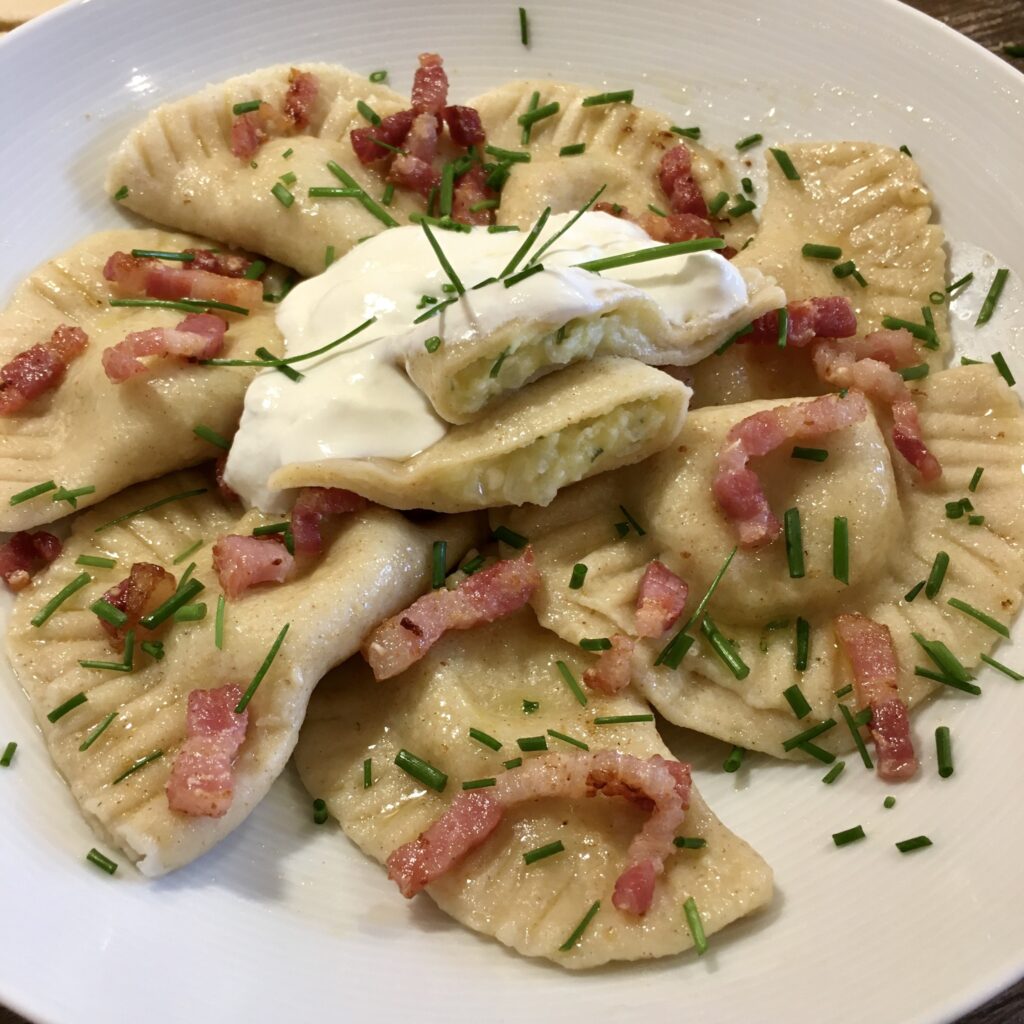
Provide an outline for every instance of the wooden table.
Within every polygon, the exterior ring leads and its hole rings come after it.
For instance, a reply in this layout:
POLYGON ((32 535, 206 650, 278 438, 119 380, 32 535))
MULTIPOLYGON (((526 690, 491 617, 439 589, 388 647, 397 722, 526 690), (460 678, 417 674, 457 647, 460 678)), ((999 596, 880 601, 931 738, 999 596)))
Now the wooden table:
MULTIPOLYGON (((1024 58, 1012 58, 1003 53, 1003 45, 1011 43, 1024 43, 1024 0, 907 0, 910 5, 941 20, 1001 56, 1020 70, 1024 72, 1024 58)), ((960 1019, 956 1024, 1022 1024, 1024 1020, 1024 979, 1013 987, 977 1010, 960 1019)), ((0 34, 12 30, 29 19, 57 6, 61 0, 0 0, 0 34)), ((21 1018, 0 1006, 0 1024, 26 1024, 21 1018)))

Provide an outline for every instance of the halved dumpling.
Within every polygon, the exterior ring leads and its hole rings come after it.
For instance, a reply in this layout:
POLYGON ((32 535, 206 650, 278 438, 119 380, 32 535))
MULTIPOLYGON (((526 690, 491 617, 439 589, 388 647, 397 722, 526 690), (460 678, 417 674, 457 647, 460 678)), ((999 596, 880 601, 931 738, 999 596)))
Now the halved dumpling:
MULTIPOLYGON (((231 245, 260 252, 311 277, 323 269, 328 245, 340 256, 364 237, 381 231, 385 225, 354 198, 309 198, 310 186, 343 186, 327 167, 332 160, 346 171, 379 203, 386 185, 380 173, 360 165, 349 140, 349 130, 368 124, 355 105, 362 100, 382 118, 409 106, 395 91, 335 65, 303 63, 299 69, 317 76, 319 89, 306 130, 267 140, 252 161, 235 156, 231 150, 232 107, 258 98, 279 108, 288 90, 291 65, 279 65, 236 77, 157 108, 127 136, 111 163, 106 182, 111 195, 127 187, 123 205, 157 222, 186 230, 201 230, 231 245), (295 201, 286 207, 271 191, 287 173, 295 176, 287 187, 295 201)), ((399 189, 391 202, 391 213, 403 222, 410 211, 422 209, 422 199, 399 189)))
POLYGON ((178 868, 210 849, 245 819, 283 768, 295 744, 309 694, 323 673, 356 651, 365 633, 383 618, 400 610, 429 586, 433 540, 447 539, 447 555, 455 561, 474 539, 474 525, 466 517, 414 525, 396 513, 376 508, 340 519, 320 559, 284 584, 263 587, 225 606, 223 650, 215 645, 215 610, 220 589, 211 565, 212 544, 228 532, 247 534, 266 520, 256 512, 240 519, 217 498, 211 480, 199 473, 180 474, 131 489, 76 519, 61 557, 17 597, 8 634, 9 653, 18 679, 30 699, 52 757, 89 822, 151 877, 178 868), (249 704, 248 730, 234 766, 234 796, 224 817, 193 817, 170 810, 164 788, 185 735, 189 691, 216 688, 228 683, 248 686, 286 622, 290 626, 274 662, 249 704), (175 623, 161 636, 166 655, 159 661, 136 645, 131 673, 81 667, 80 659, 118 662, 123 655, 112 650, 90 605, 127 576, 134 562, 158 563, 179 578, 186 567, 174 558, 201 540, 205 543, 194 555, 194 577, 207 586, 198 598, 208 607, 204 620, 175 623), (51 598, 82 573, 91 578, 38 627, 31 622, 51 598), (108 527, 103 525, 166 497, 203 488, 205 493, 165 504, 108 527), (51 724, 46 715, 80 692, 88 699, 51 724), (115 568, 84 568, 75 561, 82 554, 117 559, 115 568), (119 782, 118 777, 136 762, 160 751, 159 756, 119 782), (117 716, 85 750, 81 746, 111 713, 117 716))
MULTIPOLYGON (((281 467, 269 476, 272 490, 308 486, 343 487, 390 507, 455 512, 512 504, 548 504, 562 486, 644 459, 672 443, 685 418, 690 393, 687 387, 662 372, 631 360, 607 358, 573 365, 514 394, 472 423, 450 428, 441 440, 404 462, 377 458, 295 462, 281 467)), ((233 451, 229 465, 237 458, 240 473, 245 473, 245 450, 233 451)))
MULTIPOLYGON (((556 661, 577 667, 580 652, 539 627, 529 609, 497 623, 443 639, 426 658, 395 679, 378 684, 361 658, 350 660, 325 681, 314 694, 295 754, 300 776, 313 798, 323 798, 349 837, 368 855, 382 862, 401 845, 415 839, 450 803, 464 781, 501 776, 505 760, 538 756, 519 751, 518 738, 543 736, 550 751, 579 755, 579 749, 549 734, 552 729, 598 750, 616 750, 645 759, 655 755, 671 758, 652 721, 598 726, 595 717, 647 714, 647 703, 629 691, 613 697, 591 697, 583 708, 561 678, 556 661), (403 747, 449 775, 443 793, 432 792, 393 764, 403 747), (469 736, 472 728, 501 743, 497 751, 469 736), (370 759, 371 786, 364 784, 364 760, 370 759)), ((656 881, 653 902, 644 917, 620 911, 611 904, 616 877, 628 866, 627 848, 648 814, 619 798, 601 796, 574 802, 560 796, 526 802, 508 810, 493 835, 426 890, 442 909, 467 926, 531 956, 542 956, 570 969, 592 967, 613 960, 635 960, 675 954, 693 946, 682 906, 692 896, 708 933, 768 903, 772 890, 771 869, 747 844, 724 828, 695 791, 679 834, 706 839, 705 848, 674 850, 656 881), (558 949, 597 899, 602 904, 579 943, 566 953, 558 949), (526 865, 522 854, 560 839, 565 852, 526 865)))
MULTIPOLYGON (((799 181, 787 180, 775 159, 766 155, 769 189, 759 228, 750 244, 734 257, 737 267, 754 268, 774 277, 790 301, 819 296, 845 296, 855 309, 861 334, 879 329, 886 315, 922 324, 922 306, 930 309, 941 348, 932 351, 921 345, 921 361, 941 369, 949 348, 948 318, 945 304, 931 305, 931 293, 945 294, 946 259, 943 228, 932 222, 932 197, 922 182, 920 168, 911 157, 884 145, 854 142, 792 143, 784 147, 801 176, 799 181), (840 247, 843 253, 837 262, 804 257, 800 251, 807 242, 840 247), (868 284, 863 288, 852 274, 837 279, 832 267, 851 260, 868 284)), ((761 398, 814 394, 826 390, 814 376, 807 354, 761 346, 737 345, 691 369, 698 405, 725 404, 761 398)))
MULTIPOLYGON (((12 415, 0 416, 0 530, 19 530, 54 520, 68 513, 69 505, 53 499, 53 490, 11 507, 8 497, 49 479, 68 489, 92 486, 96 491, 77 498, 79 508, 92 505, 127 486, 211 458, 218 450, 194 434, 193 427, 202 423, 221 435, 231 435, 237 427, 247 386, 257 371, 252 368, 203 366, 177 359, 157 360, 147 373, 113 384, 102 366, 103 349, 121 342, 127 333, 177 325, 188 313, 158 308, 109 307, 114 292, 103 276, 104 265, 113 252, 140 249, 167 251, 211 247, 203 238, 148 229, 105 232, 93 235, 39 267, 18 287, 0 318, 0 364, 50 337, 60 324, 81 328, 89 338, 84 353, 71 361, 62 384, 12 415)), ((250 360, 261 345, 278 354, 282 345, 270 304, 262 302, 246 316, 220 313, 229 324, 223 356, 250 360)))
MULTIPOLYGON (((827 460, 815 462, 791 458, 792 444, 752 463, 778 516, 791 507, 800 509, 806 576, 790 578, 783 537, 761 549, 738 549, 707 611, 751 672, 738 680, 700 634, 678 670, 653 664, 673 634, 637 643, 632 676, 644 694, 672 721, 741 746, 784 757, 782 741, 829 717, 841 723, 813 742, 839 750, 850 745, 835 692, 851 681, 850 671, 835 642, 833 618, 857 611, 890 627, 900 666, 899 695, 911 706, 935 689, 935 682, 914 674, 915 665, 938 671, 911 633, 943 642, 969 667, 993 649, 999 635, 947 602, 953 597, 1008 624, 1019 607, 1024 583, 1024 482, 1024 423, 1017 400, 991 365, 956 368, 927 378, 916 391, 924 436, 945 469, 940 481, 924 488, 903 458, 890 452, 875 417, 811 443, 828 451, 827 460), (833 529, 835 516, 847 517, 849 534, 850 586, 833 578, 833 529), (927 577, 940 550, 950 555, 945 580, 933 600, 922 591, 909 601, 905 595, 927 577), (968 487, 977 466, 985 467, 981 483, 969 497, 982 523, 947 516, 946 504, 968 496, 968 487), (809 661, 803 672, 795 668, 797 618, 809 623, 809 661), (813 710, 798 722, 782 692, 797 682, 813 710)), ((691 586, 687 618, 738 541, 710 490, 717 454, 731 425, 773 403, 758 402, 693 411, 675 445, 647 462, 571 488, 547 508, 495 513, 494 518, 530 539, 544 580, 533 601, 542 623, 569 640, 631 632, 638 583, 645 566, 656 557, 691 586), (626 519, 626 509, 646 533, 618 536, 614 524, 626 519), (575 563, 589 566, 583 589, 568 588, 575 563)))

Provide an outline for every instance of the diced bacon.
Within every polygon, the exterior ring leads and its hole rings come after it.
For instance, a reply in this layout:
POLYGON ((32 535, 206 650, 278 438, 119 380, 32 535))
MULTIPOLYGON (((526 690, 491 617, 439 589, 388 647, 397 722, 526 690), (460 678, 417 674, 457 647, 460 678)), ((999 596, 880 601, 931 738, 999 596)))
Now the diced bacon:
POLYGON ((396 156, 392 163, 388 176, 388 180, 402 187, 426 196, 440 183, 440 174, 434 169, 432 162, 436 156, 438 139, 436 119, 430 114, 418 114, 406 139, 405 152, 396 156))
POLYGON ((909 778, 915 774, 918 765, 910 732, 906 706, 899 695, 898 684, 899 666, 889 627, 860 614, 843 614, 836 618, 834 624, 837 637, 853 671, 855 691, 859 703, 870 707, 872 714, 869 726, 876 750, 878 775, 889 781, 909 778))
POLYGON ((414 75, 411 97, 412 109, 418 114, 426 112, 439 117, 443 112, 447 101, 448 79, 443 67, 443 60, 439 55, 431 53, 419 54, 419 66, 414 75))
POLYGON ((856 388, 874 399, 890 406, 894 422, 892 436, 893 444, 900 453, 918 472, 925 482, 936 481, 942 474, 941 465, 924 443, 918 412, 911 393, 901 375, 884 362, 874 358, 857 358, 849 348, 835 343, 822 342, 815 347, 813 357, 816 372, 826 382, 840 388, 856 388))
POLYGON ((362 652, 377 680, 392 678, 423 657, 447 630, 465 630, 505 617, 525 605, 540 583, 540 574, 536 567, 532 550, 529 546, 519 558, 500 561, 472 575, 453 590, 439 589, 420 597, 406 610, 384 621, 364 641, 362 652))
POLYGON ((264 583, 281 583, 288 579, 294 568, 294 559, 276 534, 258 537, 237 535, 227 535, 219 539, 213 547, 213 566, 225 595, 230 599, 238 599, 248 588, 264 583))
POLYGON ((616 633, 611 639, 612 647, 601 652, 595 664, 588 668, 583 675, 583 682, 589 689, 606 694, 613 694, 628 686, 631 680, 631 660, 635 645, 632 638, 616 633))
POLYGON ((228 456, 226 452, 216 460, 215 467, 215 478, 219 493, 224 500, 228 502, 238 502, 241 500, 238 494, 234 490, 226 481, 225 474, 228 456))
POLYGON ((241 160, 251 160, 270 136, 268 129, 269 119, 263 108, 270 109, 268 104, 262 103, 260 109, 235 116, 231 128, 231 153, 241 160))
POLYGON ((173 811, 197 817, 222 817, 230 808, 235 787, 234 761, 246 735, 249 715, 248 708, 237 714, 235 709, 244 694, 242 688, 234 683, 209 690, 196 689, 189 693, 186 719, 186 740, 176 755, 166 788, 169 807, 173 811))
POLYGON ((691 213, 660 215, 648 211, 635 220, 656 242, 673 243, 705 238, 722 238, 721 233, 706 219, 691 213))
POLYGON ((756 547, 775 540, 781 532, 781 524, 770 508, 759 477, 747 465, 751 458, 766 455, 788 441, 809 439, 847 427, 864 419, 868 410, 866 401, 860 392, 852 391, 844 398, 831 394, 804 402, 781 406, 753 414, 733 426, 727 435, 725 447, 720 451, 712 487, 718 504, 737 531, 741 547, 756 547))
POLYGON ((688 594, 688 584, 658 560, 652 560, 646 568, 639 584, 636 604, 635 627, 637 636, 647 638, 658 638, 675 624, 685 608, 688 594))
POLYGON ((418 114, 414 120, 405 142, 404 148, 409 157, 419 160, 427 164, 432 164, 437 154, 439 133, 436 120, 431 114, 418 114))
POLYGON ((129 333, 120 343, 103 350, 102 363, 108 378, 115 383, 120 383, 147 370, 140 357, 153 356, 195 359, 213 358, 222 351, 227 324, 220 317, 210 314, 190 314, 174 328, 152 328, 145 331, 129 333))
POLYGON ((920 361, 915 340, 908 330, 902 328, 897 330, 880 330, 870 333, 862 338, 851 338, 842 347, 853 354, 856 359, 872 359, 882 362, 895 369, 914 365, 920 361))
MULTIPOLYGON (((803 348, 819 338, 851 338, 857 331, 856 316, 848 299, 844 297, 826 296, 791 302, 786 307, 788 315, 786 342, 790 348, 803 348)), ((771 311, 753 321, 751 332, 738 339, 742 344, 778 344, 779 311, 771 311)))
POLYGON ((663 156, 659 166, 658 175, 660 184, 668 199, 671 212, 675 214, 691 214, 707 220, 709 213, 708 208, 700 188, 692 175, 692 155, 685 145, 680 144, 666 151, 663 156))
POLYGON ((483 201, 494 198, 497 194, 486 186, 486 175, 482 167, 477 164, 459 178, 455 185, 452 210, 452 215, 454 219, 463 223, 478 225, 486 225, 493 222, 493 210, 489 209, 472 210, 471 207, 483 201))
POLYGON ((408 899, 456 866, 494 832, 508 809, 523 802, 554 797, 579 800, 599 794, 623 797, 649 811, 650 816, 632 842, 627 853, 629 865, 615 883, 613 902, 618 909, 642 916, 651 905, 656 877, 663 872, 665 859, 674 851, 673 841, 689 805, 691 784, 689 766, 654 756, 645 760, 613 750, 542 755, 500 776, 495 787, 459 793, 446 810, 417 839, 395 850, 387 860, 388 874, 408 899))
POLYGON ((291 526, 296 554, 301 555, 318 555, 322 548, 321 524, 324 517, 330 515, 339 515, 362 510, 369 502, 363 497, 350 491, 338 488, 308 487, 302 489, 291 512, 291 526))
POLYGON ((38 531, 34 534, 24 531, 20 531, 13 534, 0 548, 0 576, 11 591, 19 591, 27 587, 32 577, 56 559, 62 550, 62 543, 57 537, 45 531, 38 531))
POLYGON ((116 292, 121 296, 153 298, 171 300, 189 299, 224 302, 250 309, 262 302, 263 286, 260 281, 226 276, 220 272, 171 266, 155 258, 137 258, 123 252, 114 252, 104 266, 104 277, 113 283, 116 292))
POLYGON ((36 344, 15 356, 0 369, 0 415, 10 415, 19 411, 39 396, 62 384, 69 363, 84 351, 88 343, 88 336, 79 328, 61 324, 53 331, 49 341, 36 344))
POLYGON ((319 79, 313 74, 292 67, 289 74, 289 86, 282 105, 283 115, 298 132, 304 130, 309 126, 311 110, 319 93, 319 79))
POLYGON ((444 118, 448 126, 449 134, 452 140, 456 145, 466 148, 476 145, 482 145, 485 140, 485 133, 479 112, 473 107, 455 105, 446 107, 444 111, 444 118))
POLYGON ((244 278, 246 273, 254 261, 243 254, 192 248, 186 248, 184 252, 191 255, 195 258, 186 265, 189 270, 199 270, 231 278, 244 278))
POLYGON ((158 608, 174 595, 176 588, 175 576, 160 566, 152 563, 139 562, 132 565, 129 575, 117 585, 104 593, 102 599, 127 615, 127 622, 120 628, 103 619, 99 619, 100 624, 108 635, 112 647, 118 651, 123 649, 125 635, 130 629, 142 634, 142 640, 160 630, 150 630, 140 625, 140 619, 158 608))
POLYGON ((404 110, 384 117, 379 125, 358 128, 350 131, 350 140, 357 157, 362 164, 367 165, 390 158, 393 151, 387 147, 402 148, 414 122, 415 112, 411 110, 404 110), (378 145, 375 139, 387 144, 378 145))

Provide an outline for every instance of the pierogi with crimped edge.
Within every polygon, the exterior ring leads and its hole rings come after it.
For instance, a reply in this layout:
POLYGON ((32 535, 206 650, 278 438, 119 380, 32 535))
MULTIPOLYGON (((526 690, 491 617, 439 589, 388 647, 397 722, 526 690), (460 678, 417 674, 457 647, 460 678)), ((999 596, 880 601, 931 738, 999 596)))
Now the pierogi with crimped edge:
MULTIPOLYGON (((672 758, 651 722, 596 726, 595 717, 647 713, 647 703, 630 690, 612 697, 591 694, 583 708, 558 674, 557 660, 579 669, 582 653, 541 628, 526 608, 503 621, 443 639, 428 657, 392 680, 379 684, 361 659, 352 659, 330 676, 313 696, 294 757, 304 784, 314 798, 323 798, 349 838, 365 853, 382 863, 399 846, 416 838, 448 805, 464 781, 501 775, 504 760, 537 756, 520 752, 515 740, 556 730, 589 745, 591 751, 613 749, 645 759, 656 754, 672 758), (403 747, 450 776, 442 794, 427 789, 393 763, 403 747), (469 729, 478 729, 502 743, 497 752, 469 737, 469 729), (371 758, 372 786, 364 787, 364 759, 371 758), (523 700, 539 703, 533 713, 524 712, 523 700)), ((694 788, 680 835, 705 838, 704 849, 676 849, 668 856, 646 916, 636 916, 615 909, 611 897, 616 878, 628 866, 627 848, 648 814, 619 798, 540 799, 514 806, 484 843, 425 890, 440 907, 458 921, 529 956, 545 957, 568 969, 593 967, 614 960, 636 960, 675 954, 694 946, 682 907, 693 896, 708 934, 765 905, 772 895, 772 870, 745 842, 733 834, 713 815, 694 788), (579 943, 569 953, 558 950, 596 899, 602 904, 579 943), (526 866, 522 854, 559 839, 563 852, 526 866)), ((548 735, 548 750, 580 753, 575 747, 548 735)))
POLYGON ((17 597, 9 626, 8 649, 14 670, 34 709, 50 753, 89 823, 149 876, 157 876, 195 860, 240 825, 265 794, 291 755, 311 690, 326 671, 355 652, 365 634, 383 618, 400 610, 430 585, 432 542, 444 538, 453 564, 476 539, 477 529, 469 516, 415 525, 396 513, 378 507, 344 517, 331 527, 323 555, 284 584, 262 587, 226 604, 223 650, 215 646, 214 610, 221 590, 210 560, 215 539, 228 533, 250 534, 266 517, 224 506, 208 476, 194 472, 167 477, 126 491, 77 518, 59 560, 17 597), (188 692, 233 683, 246 688, 285 623, 289 630, 271 667, 250 702, 247 734, 234 765, 234 797, 224 817, 193 817, 170 810, 165 788, 176 754, 184 741, 188 692), (133 562, 159 563, 179 579, 187 566, 173 560, 202 537, 204 545, 191 556, 209 614, 198 622, 177 622, 160 632, 166 655, 157 661, 136 645, 131 673, 84 668, 78 660, 121 661, 89 606, 128 575, 133 562), (30 621, 50 599, 83 571, 93 577, 38 628, 30 621), (101 529, 103 524, 164 497, 205 487, 207 491, 101 529), (115 568, 84 568, 75 562, 83 554, 117 559, 115 568), (51 723, 46 715, 80 692, 87 701, 51 723), (84 752, 80 744, 113 711, 118 716, 84 752), (159 750, 162 755, 120 782, 114 782, 133 763, 159 750))
MULTIPOLYGON (((957 598, 1007 624, 1019 608, 1024 580, 1024 512, 1021 505, 1020 465, 1024 464, 1024 423, 1018 401, 991 365, 955 368, 927 377, 916 390, 924 438, 945 469, 939 482, 923 487, 914 471, 885 441, 890 426, 878 415, 812 443, 829 451, 825 462, 791 459, 791 443, 752 464, 777 515, 794 506, 800 511, 807 575, 790 579, 783 537, 760 549, 738 549, 707 611, 751 671, 738 680, 699 635, 678 670, 653 664, 670 637, 638 642, 633 661, 633 682, 669 720, 744 747, 785 758, 782 741, 830 717, 842 722, 835 692, 851 680, 850 670, 837 648, 831 622, 840 613, 859 612, 888 626, 899 658, 899 695, 912 707, 936 688, 934 682, 914 674, 915 666, 936 669, 911 634, 943 642, 969 667, 994 648, 998 634, 946 602, 957 598), (849 520, 850 586, 833 578, 833 517, 849 520), (971 498, 983 524, 946 516, 946 503, 963 498, 976 466, 985 466, 983 481, 971 498), (910 602, 904 596, 927 576, 938 551, 949 553, 949 567, 939 593, 932 600, 922 591, 910 602), (809 662, 803 673, 794 668, 797 617, 810 623, 809 662), (782 694, 796 681, 813 709, 810 717, 798 722, 782 694)), ((632 632, 638 581, 649 560, 657 557, 691 586, 686 620, 737 542, 710 489, 717 457, 730 428, 746 416, 774 405, 762 401, 693 411, 673 447, 640 465, 565 490, 547 509, 495 512, 493 518, 530 539, 544 581, 532 600, 541 622, 568 640, 632 632), (647 533, 619 538, 614 528, 625 507, 647 533), (587 564, 586 583, 577 591, 567 586, 574 565, 587 564)), ((841 725, 814 740, 825 748, 847 749, 852 738, 841 725)))
MULTIPOLYGON (((19 530, 56 520, 70 511, 67 504, 53 500, 53 491, 12 506, 8 497, 50 478, 67 489, 92 485, 96 491, 77 498, 79 508, 89 506, 132 484, 209 459, 217 450, 192 431, 200 423, 225 436, 233 433, 241 415, 246 387, 258 371, 250 367, 203 366, 177 358, 155 360, 146 372, 118 384, 107 378, 102 362, 103 349, 121 342, 127 333, 174 326, 189 314, 176 310, 108 306, 115 293, 103 274, 104 265, 113 252, 140 249, 171 251, 214 246, 207 239, 150 229, 101 232, 89 237, 35 269, 16 290, 0 317, 0 365, 38 343, 46 342, 59 325, 79 327, 89 338, 84 352, 70 362, 63 382, 13 415, 0 416, 0 530, 19 530)), ((246 316, 219 312, 228 324, 223 357, 250 359, 261 345, 278 354, 283 343, 274 323, 273 306, 262 302, 246 316)))
POLYGON ((529 502, 540 505, 550 502, 561 487, 620 466, 636 463, 670 444, 684 422, 690 395, 689 388, 660 371, 633 360, 606 358, 576 364, 517 392, 472 423, 449 429, 443 438, 419 454, 403 461, 376 458, 327 460, 286 466, 271 474, 270 486, 279 490, 307 486, 342 487, 393 508, 456 512, 529 502))
MULTIPOLYGON (((328 245, 341 255, 363 237, 378 233, 385 225, 353 198, 309 198, 309 186, 342 186, 326 166, 332 160, 352 176, 378 202, 386 186, 381 172, 360 165, 349 140, 349 130, 368 124, 356 108, 361 100, 383 117, 408 107, 409 102, 387 87, 333 64, 300 64, 297 69, 315 74, 320 83, 307 130, 268 139, 252 160, 236 157, 230 149, 234 105, 258 98, 279 108, 288 90, 291 65, 269 67, 210 86, 196 94, 158 107, 125 138, 109 167, 106 184, 110 195, 127 188, 122 205, 159 223, 185 230, 206 232, 228 244, 260 252, 310 277, 323 270, 328 245), (281 175, 295 174, 294 203, 286 207, 271 192, 281 175)), ((397 190, 389 208, 394 217, 405 223, 410 212, 423 209, 422 198, 404 190, 397 190)))

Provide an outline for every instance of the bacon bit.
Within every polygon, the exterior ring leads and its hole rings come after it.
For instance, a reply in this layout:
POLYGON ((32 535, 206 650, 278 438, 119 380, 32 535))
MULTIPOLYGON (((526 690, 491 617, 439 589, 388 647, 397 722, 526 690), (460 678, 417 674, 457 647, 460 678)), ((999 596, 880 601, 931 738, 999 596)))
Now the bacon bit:
MULTIPOLYGON (((918 471, 925 482, 935 481, 943 475, 941 465, 924 443, 918 412, 911 393, 902 377, 886 363, 874 358, 857 358, 855 351, 835 343, 823 342, 815 346, 813 357, 815 370, 822 379, 836 387, 857 388, 872 398, 891 406, 894 423, 892 435, 893 444, 903 457, 918 471)), ((895 359, 904 355, 901 349, 890 346, 886 354, 895 359)), ((876 335, 869 335, 864 344, 873 344, 879 349, 888 342, 868 342, 876 335)))
POLYGON ((254 157, 262 146, 271 136, 275 117, 273 108, 264 101, 257 110, 235 116, 231 128, 231 153, 238 158, 247 161, 254 157))
POLYGON ((686 145, 680 144, 666 151, 659 166, 658 176, 662 189, 668 198, 671 211, 676 214, 691 214, 704 219, 708 219, 709 211, 700 188, 692 175, 692 155, 686 145))
POLYGON ((637 636, 647 638, 658 638, 675 624, 685 608, 688 594, 688 584, 658 560, 652 560, 646 568, 639 584, 636 605, 635 627, 637 636))
POLYGON ((294 570, 294 557, 287 551, 279 534, 258 537, 237 535, 227 535, 219 539, 213 548, 213 567, 226 597, 232 600, 237 599, 249 588, 266 582, 281 583, 287 580, 294 570))
POLYGON ((488 838, 511 806, 531 800, 556 797, 578 800, 597 795, 622 796, 652 813, 632 842, 628 852, 629 865, 616 882, 612 903, 621 910, 640 915, 650 909, 656 876, 663 872, 665 858, 674 851, 673 840, 689 805, 691 783, 689 766, 654 756, 646 760, 615 751, 546 753, 499 777, 494 787, 459 793, 446 810, 417 839, 396 849, 387 860, 388 874, 408 899, 451 869, 488 838))
POLYGON ((296 130, 303 131, 309 126, 311 109, 319 93, 319 79, 313 74, 292 67, 289 74, 289 87, 284 99, 282 107, 284 116, 296 130))
POLYGON ((239 253, 217 252, 206 249, 186 248, 184 252, 191 255, 195 258, 187 265, 189 270, 199 270, 231 278, 244 278, 246 273, 254 261, 249 257, 239 253))
POLYGON ((781 524, 770 508, 759 477, 747 465, 751 458, 765 455, 791 440, 805 440, 848 427, 864 419, 868 411, 866 400, 859 391, 851 391, 845 399, 833 394, 804 402, 777 407, 753 414, 733 426, 726 437, 726 445, 719 454, 716 472, 712 487, 717 502, 738 533, 741 547, 756 547, 775 540, 781 532, 781 524))
MULTIPOLYGON (((637 216, 632 215, 627 208, 617 203, 600 202, 594 205, 595 212, 603 212, 621 219, 629 220, 642 228, 653 240, 664 243, 672 243, 693 240, 699 238, 719 238, 723 237, 709 220, 691 213, 660 215, 650 212, 645 212, 637 216)), ((730 259, 737 254, 731 246, 717 251, 724 257, 730 259)))
POLYGON ((414 75, 411 97, 413 111, 418 114, 429 113, 439 117, 443 112, 447 101, 448 79, 443 67, 443 60, 439 55, 431 53, 423 53, 419 55, 419 66, 414 75))
POLYGON ((425 196, 440 183, 440 174, 431 166, 437 152, 438 138, 438 128, 436 118, 431 114, 417 114, 405 142, 405 152, 396 156, 393 162, 388 176, 388 180, 404 188, 419 192, 425 196))
POLYGON ((375 139, 397 148, 402 147, 411 129, 415 115, 413 110, 404 110, 384 117, 379 125, 359 128, 350 131, 350 140, 357 157, 362 164, 367 165, 390 158, 392 151, 385 146, 378 145, 375 139))
POLYGON ((133 563, 128 577, 103 594, 103 600, 127 615, 127 622, 120 628, 102 619, 98 621, 108 635, 112 647, 117 651, 123 650, 125 634, 130 630, 141 631, 144 637, 152 636, 161 629, 163 624, 154 631, 140 625, 141 618, 154 611, 174 595, 176 588, 176 580, 174 575, 158 565, 144 562, 133 563))
POLYGON ((889 782, 914 776, 918 766, 910 731, 906 705, 900 698, 897 684, 899 669, 895 650, 889 628, 861 614, 842 614, 834 622, 837 638, 852 667, 858 702, 871 708, 872 715, 869 727, 876 747, 878 775, 889 782))
POLYGON ((186 720, 186 738, 175 759, 166 787, 169 807, 173 811, 197 817, 221 817, 230 809, 234 788, 233 764, 238 751, 245 739, 248 723, 248 709, 237 715, 234 710, 243 695, 243 689, 234 683, 209 690, 196 689, 189 693, 186 720))
POLYGON ((606 694, 614 694, 629 685, 631 678, 631 659, 635 646, 633 639, 621 634, 615 634, 611 639, 612 647, 601 652, 595 664, 586 670, 583 675, 583 682, 589 689, 606 694))
POLYGON ((56 559, 62 550, 62 543, 57 537, 45 531, 38 531, 34 534, 24 531, 20 531, 13 534, 0 548, 0 576, 11 591, 19 591, 27 587, 32 577, 56 559))
MULTIPOLYGON (((788 319, 786 342, 789 347, 802 348, 819 338, 845 338, 853 336, 857 329, 856 316, 848 299, 844 297, 828 296, 791 302, 787 305, 788 319)), ((752 331, 738 340, 743 343, 758 344, 778 344, 778 311, 771 311, 752 321, 752 331)))
POLYGON ((169 300, 189 299, 218 301, 250 308, 257 306, 262 300, 263 286, 260 281, 225 276, 222 272, 168 266, 156 258, 137 258, 123 252, 114 252, 104 267, 104 277, 113 283, 118 296, 145 297, 169 300))
POLYGON ((54 330, 49 341, 37 344, 16 355, 0 369, 0 415, 10 415, 19 411, 39 396, 59 386, 63 380, 69 363, 84 351, 88 343, 88 336, 79 328, 61 324, 54 330))
POLYGON ((291 524, 295 550, 298 555, 318 555, 322 548, 321 524, 324 517, 330 515, 339 515, 362 510, 369 504, 367 499, 353 492, 339 488, 307 487, 302 489, 292 509, 291 524))
POLYGON ((189 358, 213 358, 222 351, 227 324, 220 317, 210 314, 190 314, 174 328, 152 328, 145 331, 129 333, 121 342, 104 350, 101 357, 104 369, 111 382, 120 383, 145 371, 147 367, 139 358, 145 356, 171 356, 189 358))
POLYGON ((447 630, 465 630, 507 616, 525 605, 540 583, 540 575, 535 565, 532 548, 528 547, 520 558, 501 561, 472 575, 454 590, 438 589, 420 597, 408 609, 384 621, 363 641, 362 652, 377 680, 392 678, 423 657, 447 630))
POLYGON ((478 225, 486 225, 493 222, 494 210, 484 209, 474 211, 469 208, 482 201, 494 198, 497 194, 486 186, 486 175, 482 167, 477 163, 456 181, 453 198, 452 215, 454 219, 463 223, 478 225))
POLYGON ((240 502, 240 497, 226 481, 225 477, 225 473, 228 456, 226 453, 217 458, 215 465, 215 478, 218 489, 221 496, 226 502, 240 502))
POLYGON ((452 140, 456 145, 466 148, 475 145, 482 145, 485 140, 485 132, 479 112, 473 107, 456 105, 444 107, 444 118, 447 123, 450 136, 452 140))
POLYGON ((914 337, 904 328, 896 330, 880 330, 873 332, 862 338, 853 338, 844 345, 844 349, 853 353, 855 359, 872 359, 880 361, 895 369, 913 365, 919 362, 918 352, 914 337))

